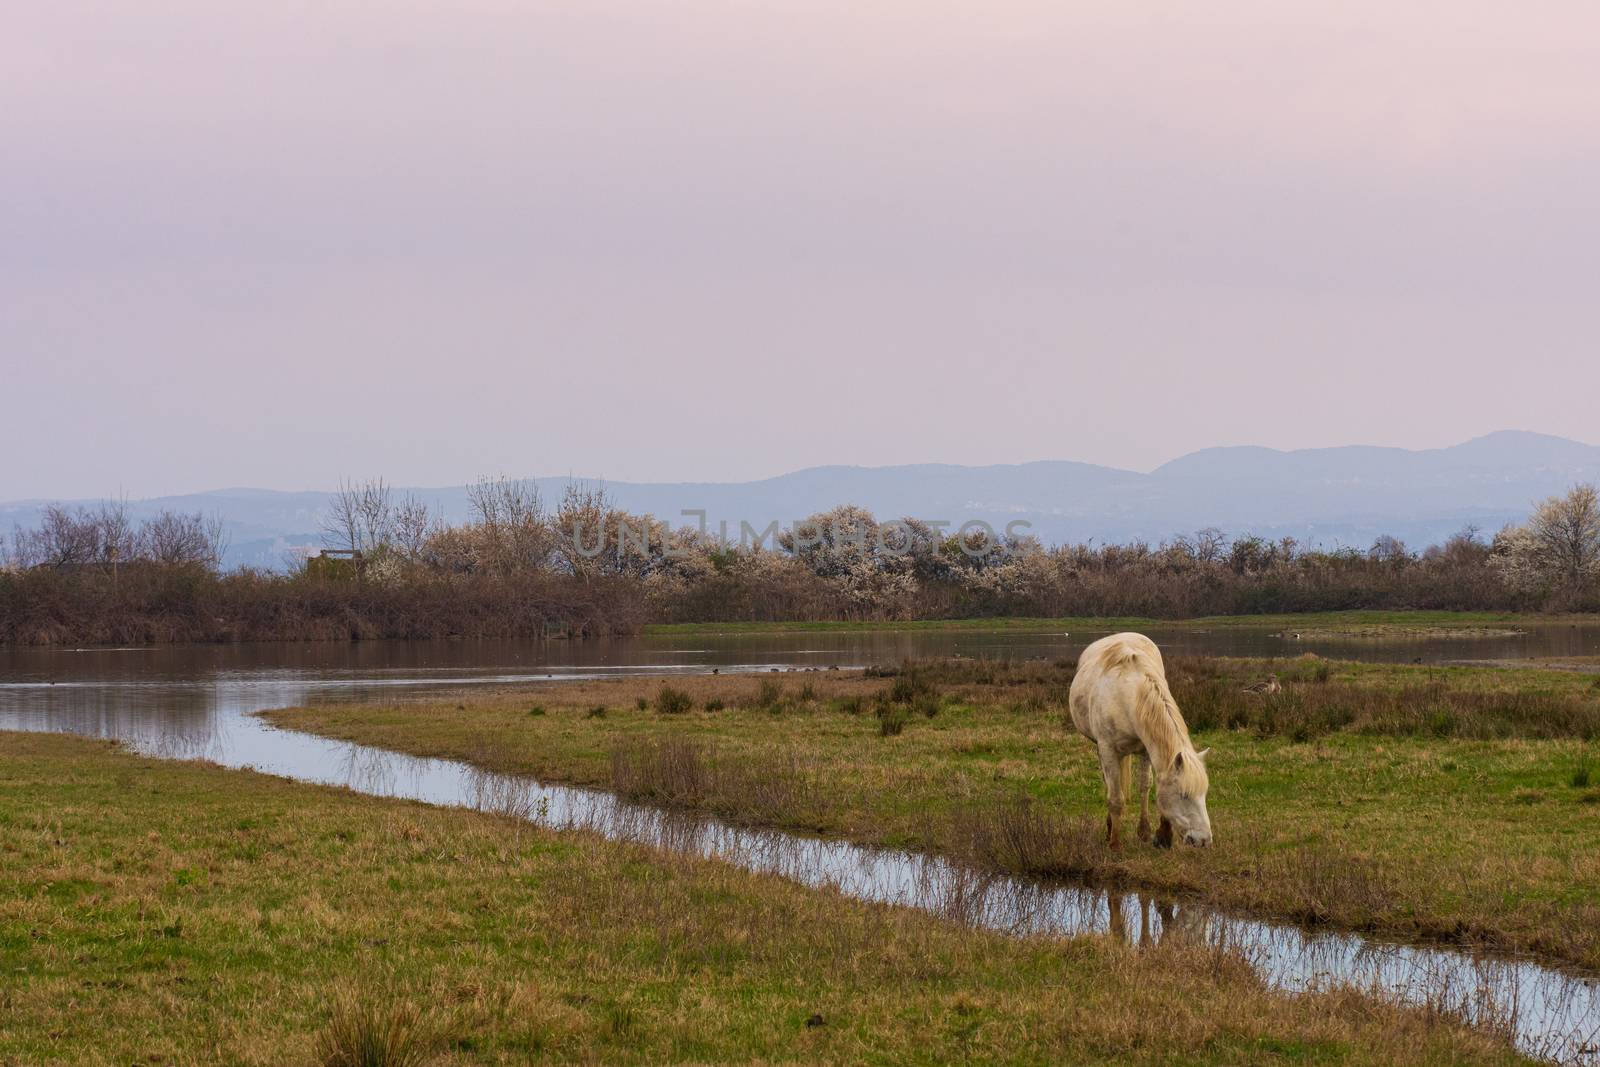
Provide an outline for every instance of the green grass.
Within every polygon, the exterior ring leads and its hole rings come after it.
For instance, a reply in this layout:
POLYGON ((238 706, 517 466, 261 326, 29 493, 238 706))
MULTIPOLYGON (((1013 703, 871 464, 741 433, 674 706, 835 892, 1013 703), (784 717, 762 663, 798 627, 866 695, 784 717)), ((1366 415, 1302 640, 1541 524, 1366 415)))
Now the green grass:
POLYGON ((1271 915, 1414 937, 1535 951, 1551 958, 1600 967, 1600 853, 1594 848, 1600 793, 1579 770, 1599 763, 1600 692, 1589 677, 1569 672, 1369 665, 1302 659, 1293 661, 1182 661, 1169 665, 1176 695, 1194 722, 1215 721, 1195 742, 1213 747, 1210 808, 1218 840, 1211 850, 1158 851, 1138 843, 1113 853, 1099 843, 1104 797, 1093 748, 1063 721, 1069 666, 946 661, 917 668, 937 692, 931 715, 890 699, 899 680, 837 673, 677 679, 698 706, 720 698, 725 710, 668 716, 631 710, 632 696, 653 684, 639 679, 548 687, 540 692, 551 714, 529 720, 523 696, 478 696, 465 702, 320 707, 271 713, 274 722, 421 755, 449 755, 551 780, 625 788, 638 796, 710 811, 731 819, 949 853, 1005 870, 1065 874, 1186 894, 1271 915), (1007 832, 1024 802, 1030 834, 1047 836, 1026 857, 987 845, 1007 832), (1285 693, 1269 699, 1238 692, 1272 668, 1284 678, 1285 693), (663 762, 660 747, 669 738, 694 746, 663 762), (603 720, 587 719, 582 710, 601 703, 614 710, 603 720), (801 700, 801 679, 810 684, 813 699, 801 700))
POLYGON ((1161 620, 1143 617, 1074 617, 1052 618, 1010 617, 930 620, 667 623, 646 625, 642 633, 654 636, 781 633, 827 631, 1001 631, 1056 632, 1076 629, 1095 631, 1190 626, 1212 628, 1278 626, 1307 630, 1341 630, 1351 628, 1382 628, 1394 631, 1499 627, 1565 621, 1567 617, 1493 612, 1407 611, 1352 611, 1303 614, 1216 616, 1182 620, 1161 620))
POLYGON ((709 861, 683 859, 582 835, 545 833, 506 818, 375 798, 206 765, 141 759, 99 742, 56 735, 0 735, 0 1064, 262 1064, 359 1062, 453 1064, 722 1062, 817 1063, 1309 1063, 1514 1063, 1507 1049, 1430 1013, 1398 1011, 1353 993, 1287 998, 1264 992, 1236 957, 1181 939, 1144 951, 1103 938, 1010 940, 906 910, 862 904, 709 861))

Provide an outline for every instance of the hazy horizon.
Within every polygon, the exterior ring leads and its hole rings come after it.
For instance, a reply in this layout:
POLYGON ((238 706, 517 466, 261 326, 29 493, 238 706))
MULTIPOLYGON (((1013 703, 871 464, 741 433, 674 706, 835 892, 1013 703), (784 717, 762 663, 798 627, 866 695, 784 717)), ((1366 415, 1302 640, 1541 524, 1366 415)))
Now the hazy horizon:
POLYGON ((145 497, 226 487, 328 488, 345 475, 443 487, 483 474, 600 476, 615 481, 744 481, 817 465, 985 464, 1067 459, 1141 471, 1205 447, 1445 446, 1508 427, 1588 440, 1600 375, 1591 289, 1600 258, 1600 9, 1567 0, 1528 11, 1475 3, 1283 5, 1232 0, 1193 9, 1114 3, 779 2, 585 3, 215 5, 173 0, 120 8, 67 0, 21 5, 0 48, 0 441, 0 499, 145 497))
MULTIPOLYGON (((819 467, 845 467, 867 469, 932 465, 975 468, 1061 462, 1089 463, 1067 455, 983 464, 952 461, 913 460, 894 464, 818 464, 788 468, 743 479, 698 478, 691 476, 650 479, 609 479, 604 473, 579 470, 564 472, 536 471, 480 471, 445 482, 425 483, 398 480, 381 471, 344 474, 323 485, 218 484, 166 493, 134 494, 121 490, 72 496, 53 494, 28 497, 0 497, 0 504, 97 500, 144 500, 232 491, 263 491, 289 493, 325 493, 337 490, 341 484, 381 480, 392 489, 425 491, 461 488, 483 478, 508 478, 516 480, 543 481, 570 478, 576 481, 644 485, 696 484, 732 486, 764 481, 819 467)), ((1147 468, 1100 466, 1140 474, 1150 474, 1166 464, 1213 448, 1272 448, 1244 442, 1237 445, 1207 446, 1175 455, 1147 468)), ((1502 429, 1474 435, 1467 439, 1411 449, 1416 452, 1434 451, 1503 433, 1528 433, 1545 435, 1540 432, 1502 429)), ((1350 448, 1386 448, 1405 447, 1351 441, 1343 445, 1320 446, 1325 449, 1350 448)), ((1600 449, 1594 442, 1564 437, 1560 439, 1600 449)), ((1319 451, 1316 447, 1301 449, 1273 449, 1282 452, 1319 451)))

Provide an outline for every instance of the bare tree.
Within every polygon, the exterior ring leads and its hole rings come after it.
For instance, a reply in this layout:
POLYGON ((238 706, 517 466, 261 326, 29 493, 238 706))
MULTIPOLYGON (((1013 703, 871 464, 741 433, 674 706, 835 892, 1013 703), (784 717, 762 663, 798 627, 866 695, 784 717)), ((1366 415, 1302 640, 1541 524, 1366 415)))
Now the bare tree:
POLYGON ((368 553, 390 541, 393 516, 392 492, 383 479, 379 478, 360 483, 343 479, 329 502, 329 509, 320 520, 325 544, 330 548, 346 551, 368 553))
POLYGON ((1200 563, 1216 563, 1225 557, 1228 545, 1227 535, 1215 526, 1204 528, 1196 532, 1192 541, 1194 558, 1200 563))
POLYGON ((163 510, 142 524, 138 535, 139 555, 155 563, 170 566, 189 565, 218 566, 224 549, 223 524, 218 516, 208 518, 199 513, 181 513, 163 510))
POLYGON ((21 566, 29 567, 45 566, 55 569, 66 569, 93 563, 100 557, 100 533, 98 523, 93 515, 81 508, 71 510, 59 505, 48 505, 43 510, 40 524, 35 530, 17 530, 16 551, 21 566))
POLYGON ((557 542, 557 535, 550 527, 536 483, 531 480, 481 477, 468 488, 468 500, 478 520, 482 563, 498 574, 542 569, 546 566, 557 542))
POLYGON ((1409 554, 1405 543, 1392 535, 1384 534, 1376 538, 1368 551, 1368 558, 1375 562, 1395 562, 1405 560, 1409 554))
POLYGON ((419 559, 434 528, 428 505, 408 492, 395 506, 391 525, 394 543, 407 560, 412 561, 419 559))
POLYGON ((210 556, 209 563, 213 568, 220 569, 227 551, 231 544, 231 536, 228 532, 224 518, 220 513, 214 512, 205 519, 204 528, 210 556))
POLYGON ((128 561, 137 555, 136 537, 132 522, 128 515, 126 499, 103 500, 91 518, 97 528, 97 560, 114 565, 128 561))

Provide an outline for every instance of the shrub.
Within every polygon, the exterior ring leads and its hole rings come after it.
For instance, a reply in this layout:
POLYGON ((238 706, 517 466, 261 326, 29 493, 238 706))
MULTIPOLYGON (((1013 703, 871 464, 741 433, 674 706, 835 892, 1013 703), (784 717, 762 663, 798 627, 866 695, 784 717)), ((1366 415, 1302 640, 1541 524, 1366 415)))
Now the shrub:
POLYGON ((693 707, 693 699, 689 694, 681 690, 675 689, 669 685, 663 685, 657 695, 655 701, 655 707, 658 713, 667 714, 680 714, 690 711, 693 707))
POLYGON ((927 696, 937 695, 937 688, 931 681, 917 673, 907 671, 901 673, 890 686, 887 695, 891 702, 910 705, 927 696))
POLYGON ((777 709, 784 701, 784 690, 782 684, 775 678, 763 678, 759 685, 755 697, 754 706, 769 709, 777 709))

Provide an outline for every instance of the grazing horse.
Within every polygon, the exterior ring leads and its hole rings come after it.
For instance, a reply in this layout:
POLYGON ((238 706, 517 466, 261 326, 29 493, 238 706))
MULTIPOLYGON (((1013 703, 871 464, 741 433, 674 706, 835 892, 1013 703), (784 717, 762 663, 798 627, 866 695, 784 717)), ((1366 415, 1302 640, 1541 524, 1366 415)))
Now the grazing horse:
POLYGON ((1159 847, 1171 846, 1175 826, 1185 842, 1199 847, 1212 843, 1212 832, 1206 805, 1208 778, 1205 762, 1209 749, 1197 753, 1167 684, 1161 654, 1153 642, 1136 632, 1108 636, 1089 645, 1082 654, 1068 697, 1074 727, 1096 744, 1107 793, 1109 844, 1120 847, 1120 823, 1137 756, 1140 805, 1139 837, 1149 839, 1148 796, 1150 770, 1155 769, 1157 806, 1162 819, 1154 841, 1159 847))

